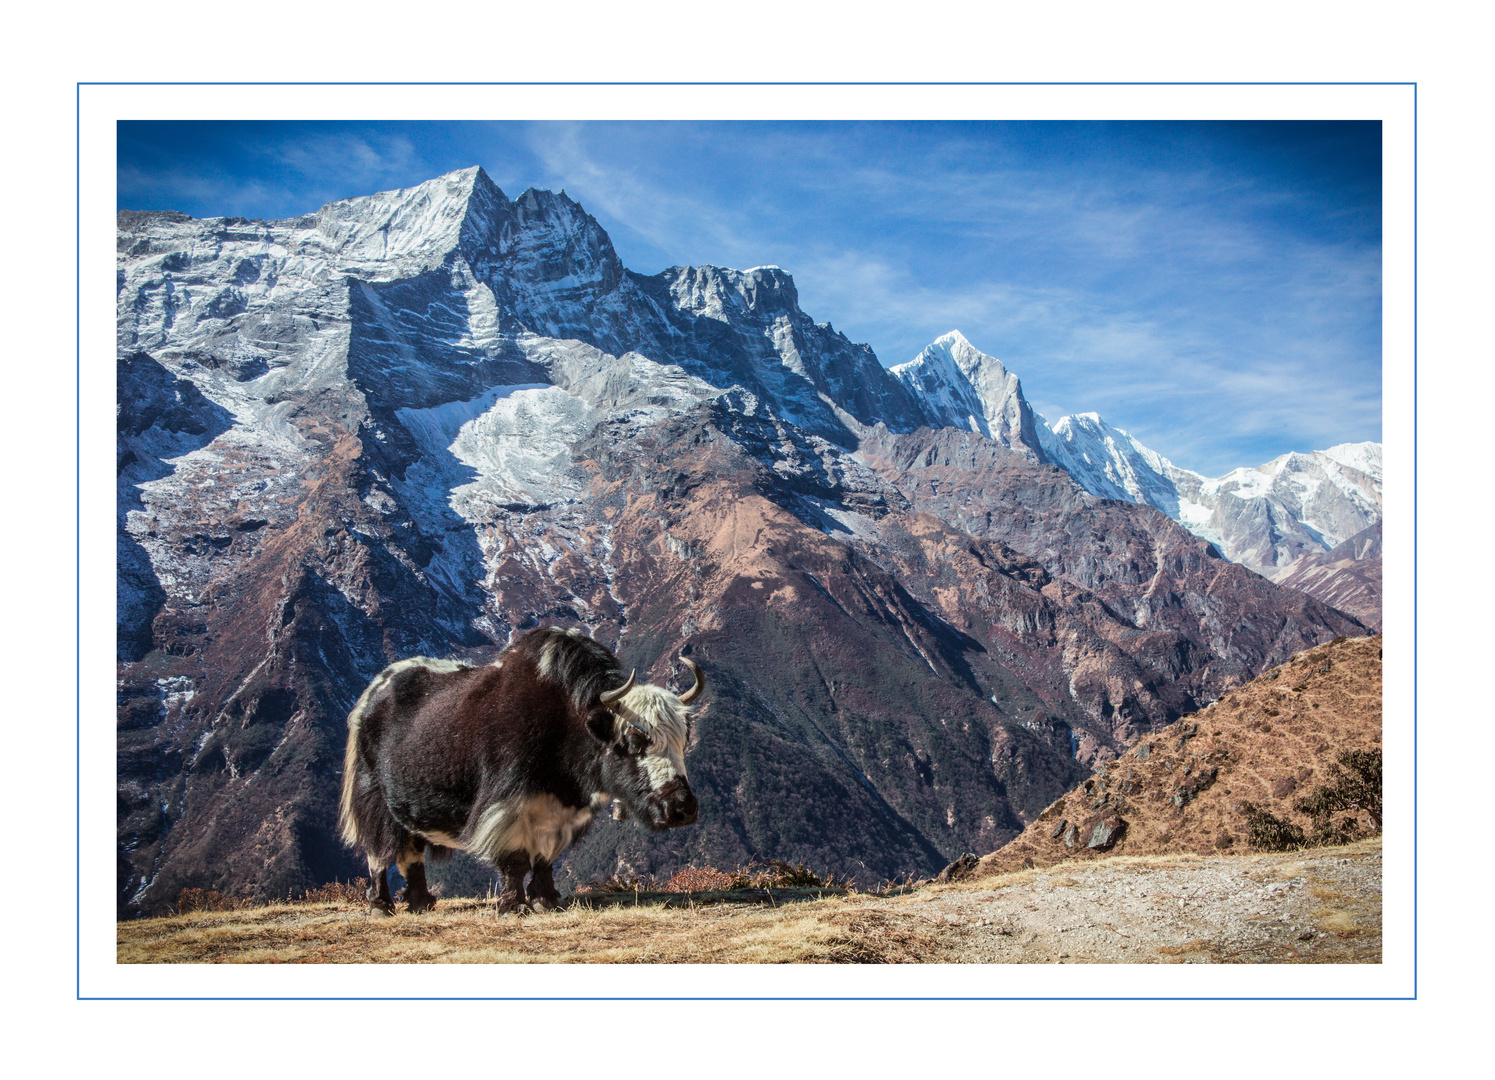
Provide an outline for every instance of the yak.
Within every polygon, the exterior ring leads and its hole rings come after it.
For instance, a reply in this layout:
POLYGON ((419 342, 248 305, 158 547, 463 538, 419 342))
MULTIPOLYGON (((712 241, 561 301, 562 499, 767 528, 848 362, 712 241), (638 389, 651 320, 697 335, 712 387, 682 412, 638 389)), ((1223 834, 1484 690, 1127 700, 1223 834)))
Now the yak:
POLYGON ((636 681, 636 669, 625 678, 612 651, 580 631, 552 627, 530 630, 484 667, 419 656, 392 664, 374 678, 350 712, 339 818, 342 838, 368 859, 370 911, 393 915, 387 870, 396 865, 406 882, 405 898, 410 912, 428 911, 436 902, 426 883, 424 860, 464 849, 502 872, 499 914, 560 907, 551 867, 561 853, 584 834, 598 811, 612 802, 616 817, 631 816, 657 832, 694 823, 699 807, 687 781, 684 759, 692 725, 690 706, 706 685, 700 666, 682 656, 695 681, 684 694, 636 681))

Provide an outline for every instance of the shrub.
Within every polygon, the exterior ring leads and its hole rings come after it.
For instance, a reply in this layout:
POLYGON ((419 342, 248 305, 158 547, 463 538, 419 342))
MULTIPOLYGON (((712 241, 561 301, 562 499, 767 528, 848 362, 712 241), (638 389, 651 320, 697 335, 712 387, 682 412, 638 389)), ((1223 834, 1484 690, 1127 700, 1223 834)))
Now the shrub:
POLYGON ((834 881, 830 878, 823 879, 801 863, 792 866, 781 860, 770 860, 767 864, 749 863, 747 867, 737 869, 733 871, 734 883, 741 880, 742 884, 734 884, 733 888, 804 887, 829 887, 834 881))
POLYGON ((663 883, 631 874, 616 873, 605 879, 589 881, 576 890, 580 893, 595 892, 610 893, 644 891, 689 892, 752 890, 775 888, 834 887, 838 885, 833 876, 821 877, 803 864, 791 865, 781 859, 761 863, 755 860, 726 871, 709 866, 700 868, 692 866, 677 871, 663 883))
POLYGON ((1302 829, 1298 826, 1257 807, 1250 802, 1242 802, 1241 811, 1247 822, 1247 844, 1259 850, 1282 851, 1303 847, 1307 841, 1302 829))
POLYGON ((733 875, 712 867, 698 868, 688 867, 675 873, 665 884, 663 890, 669 892, 703 892, 733 889, 733 875))
POLYGON ((599 892, 604 893, 615 893, 652 891, 657 887, 652 878, 643 878, 631 873, 616 872, 607 878, 590 880, 576 889, 577 893, 599 892))
POLYGON ((692 867, 678 872, 663 886, 664 890, 673 892, 808 887, 829 887, 833 879, 824 879, 800 863, 793 866, 782 860, 771 860, 766 862, 751 861, 728 872, 709 867, 699 869, 692 867))
MULTIPOLYGON (((1355 831, 1356 819, 1335 824, 1332 815, 1346 811, 1367 814, 1373 832, 1380 832, 1382 817, 1382 750, 1344 752, 1330 769, 1327 784, 1319 786, 1309 796, 1295 803, 1295 809, 1314 820, 1315 835, 1323 834, 1328 837, 1349 836, 1355 831)), ((1343 843, 1345 839, 1329 839, 1325 843, 1343 843)))
POLYGON ((180 891, 176 907, 179 914, 195 912, 233 911, 251 906, 252 902, 245 898, 227 897, 217 890, 206 890, 198 888, 185 888, 180 891))

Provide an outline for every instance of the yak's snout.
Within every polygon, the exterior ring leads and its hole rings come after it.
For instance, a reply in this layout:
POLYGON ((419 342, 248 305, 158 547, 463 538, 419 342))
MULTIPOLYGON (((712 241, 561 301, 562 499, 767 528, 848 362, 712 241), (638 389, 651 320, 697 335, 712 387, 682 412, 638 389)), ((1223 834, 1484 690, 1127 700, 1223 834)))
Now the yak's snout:
POLYGON ((698 803, 684 778, 678 777, 648 796, 648 806, 653 826, 658 829, 666 829, 690 825, 696 821, 698 814, 698 803))

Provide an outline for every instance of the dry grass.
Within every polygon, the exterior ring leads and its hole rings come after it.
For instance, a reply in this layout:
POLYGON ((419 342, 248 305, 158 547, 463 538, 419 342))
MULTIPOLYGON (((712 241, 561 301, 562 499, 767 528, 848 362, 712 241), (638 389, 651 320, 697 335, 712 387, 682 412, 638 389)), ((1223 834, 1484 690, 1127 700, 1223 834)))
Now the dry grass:
POLYGON ((1363 932, 1359 923, 1351 912, 1333 908, 1322 908, 1313 912, 1312 916, 1318 929, 1325 932, 1337 934, 1343 937, 1363 932))
POLYGON ((656 905, 595 910, 579 907, 539 916, 496 917, 491 906, 478 900, 445 900, 434 912, 391 919, 371 916, 360 903, 281 905, 224 912, 202 912, 119 924, 117 959, 122 963, 547 963, 784 963, 917 962, 931 942, 910 919, 902 920, 878 912, 859 915, 846 907, 856 899, 836 898, 774 908, 706 907, 666 908, 656 905))
POLYGON ((1210 943, 1200 939, 1194 939, 1181 945, 1173 946, 1163 946, 1157 947, 1156 952, 1164 956, 1175 957, 1195 953, 1206 952, 1210 950, 1210 943))

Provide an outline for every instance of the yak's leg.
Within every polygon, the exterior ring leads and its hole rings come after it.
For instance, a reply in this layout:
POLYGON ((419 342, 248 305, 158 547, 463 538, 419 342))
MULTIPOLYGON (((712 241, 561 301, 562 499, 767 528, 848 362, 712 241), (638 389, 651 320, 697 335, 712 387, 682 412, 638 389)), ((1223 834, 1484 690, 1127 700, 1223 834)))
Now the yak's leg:
POLYGON ((406 880, 404 895, 410 913, 420 913, 435 907, 436 897, 428 890, 424 866, 424 841, 416 837, 411 837, 400 855, 397 865, 401 874, 406 880))
POLYGON ((530 869, 530 855, 525 851, 521 850, 503 855, 497 862, 497 867, 501 871, 503 879, 497 906, 497 914, 503 915, 511 912, 522 913, 531 910, 525 901, 524 880, 530 869))
POLYGON ((382 859, 373 855, 369 855, 367 861, 369 869, 370 884, 366 894, 370 905, 371 914, 378 916, 392 916, 395 912, 389 889, 388 874, 389 864, 382 859))
POLYGON ((540 856, 536 856, 533 861, 533 874, 528 887, 528 902, 537 911, 558 909, 561 905, 561 898, 553 882, 551 863, 540 856))

